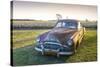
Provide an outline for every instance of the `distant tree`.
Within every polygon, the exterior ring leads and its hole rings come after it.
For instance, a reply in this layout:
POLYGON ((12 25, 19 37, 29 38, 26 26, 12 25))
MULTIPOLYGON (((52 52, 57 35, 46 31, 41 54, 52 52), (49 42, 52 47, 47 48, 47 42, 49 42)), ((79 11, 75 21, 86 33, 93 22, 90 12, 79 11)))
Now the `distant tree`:
POLYGON ((87 19, 85 19, 85 22, 89 22, 89 20, 87 19))

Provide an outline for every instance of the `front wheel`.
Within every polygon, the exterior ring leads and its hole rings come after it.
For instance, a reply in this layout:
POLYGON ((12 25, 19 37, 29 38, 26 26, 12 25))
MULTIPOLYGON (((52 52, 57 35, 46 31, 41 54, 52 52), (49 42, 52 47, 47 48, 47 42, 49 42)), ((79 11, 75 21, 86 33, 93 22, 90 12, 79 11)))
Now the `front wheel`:
POLYGON ((77 43, 75 47, 74 48, 74 53, 76 53, 78 48, 80 44, 78 40, 77 43))

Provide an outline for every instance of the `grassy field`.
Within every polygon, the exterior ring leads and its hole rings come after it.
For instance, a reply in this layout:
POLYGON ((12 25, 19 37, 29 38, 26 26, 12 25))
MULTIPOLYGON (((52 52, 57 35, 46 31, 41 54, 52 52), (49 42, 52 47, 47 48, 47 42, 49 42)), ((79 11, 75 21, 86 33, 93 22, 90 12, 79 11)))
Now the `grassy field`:
POLYGON ((13 33, 12 39, 13 43, 13 49, 19 48, 22 47, 29 45, 31 45, 35 43, 36 38, 38 35, 43 33, 44 32, 49 31, 47 30, 15 30, 11 33, 13 33))
POLYGON ((88 29, 86 33, 83 41, 77 50, 77 51, 74 55, 70 56, 62 56, 59 58, 58 58, 55 56, 43 56, 39 53, 34 50, 35 40, 36 37, 40 34, 49 30, 42 30, 44 31, 40 30, 19 30, 21 31, 17 30, 14 30, 13 33, 13 65, 31 65, 44 64, 48 64, 63 63, 78 62, 83 62, 96 61, 97 59, 97 35, 96 33, 97 31, 93 29, 88 29))

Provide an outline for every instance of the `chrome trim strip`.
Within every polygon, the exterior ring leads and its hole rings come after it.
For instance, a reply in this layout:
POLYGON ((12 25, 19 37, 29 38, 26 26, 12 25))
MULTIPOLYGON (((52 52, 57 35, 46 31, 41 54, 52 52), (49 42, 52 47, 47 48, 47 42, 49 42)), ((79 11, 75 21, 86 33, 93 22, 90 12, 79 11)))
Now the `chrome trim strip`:
POLYGON ((45 52, 51 52, 49 51, 54 52, 59 52, 57 50, 49 49, 44 49, 45 52))
POLYGON ((50 42, 44 42, 44 45, 46 43, 50 44, 54 44, 62 46, 61 45, 60 43, 50 42))
MULTIPOLYGON (((59 54, 60 55, 70 55, 74 53, 75 52, 59 52, 56 50, 51 50, 59 54)), ((35 47, 35 50, 42 52, 42 49, 35 47)), ((49 49, 45 49, 44 48, 45 52, 49 52, 49 49)))
POLYGON ((35 50, 42 52, 42 49, 35 47, 35 50))
POLYGON ((59 52, 60 55, 69 55, 73 54, 73 52, 59 52))

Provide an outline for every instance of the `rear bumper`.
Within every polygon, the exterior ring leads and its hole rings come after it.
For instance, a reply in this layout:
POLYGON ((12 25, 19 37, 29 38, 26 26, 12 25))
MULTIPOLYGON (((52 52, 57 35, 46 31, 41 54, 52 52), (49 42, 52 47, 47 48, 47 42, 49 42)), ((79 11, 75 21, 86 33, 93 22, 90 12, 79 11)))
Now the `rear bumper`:
POLYGON ((50 52, 51 53, 55 53, 61 55, 71 55, 75 52, 71 51, 61 51, 50 49, 43 49, 35 47, 35 50, 42 53, 42 52, 49 53, 50 52))

